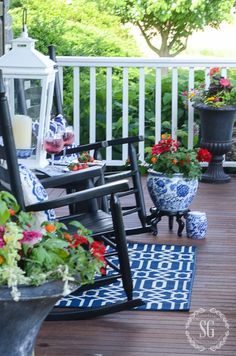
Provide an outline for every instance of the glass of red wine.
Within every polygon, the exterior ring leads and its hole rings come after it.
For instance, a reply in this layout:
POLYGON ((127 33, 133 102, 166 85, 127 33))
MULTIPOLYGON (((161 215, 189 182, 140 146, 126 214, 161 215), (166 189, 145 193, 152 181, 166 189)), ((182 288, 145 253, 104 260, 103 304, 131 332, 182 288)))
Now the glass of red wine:
POLYGON ((63 137, 64 145, 63 155, 64 157, 64 162, 66 159, 66 147, 72 145, 74 142, 74 138, 75 138, 73 126, 67 126, 63 132, 62 137, 63 137))
POLYGON ((64 145, 63 137, 61 133, 54 133, 50 131, 45 135, 44 142, 44 147, 47 153, 49 153, 51 156, 51 165, 54 166, 54 160, 55 154, 56 154, 60 153, 63 149, 64 145))

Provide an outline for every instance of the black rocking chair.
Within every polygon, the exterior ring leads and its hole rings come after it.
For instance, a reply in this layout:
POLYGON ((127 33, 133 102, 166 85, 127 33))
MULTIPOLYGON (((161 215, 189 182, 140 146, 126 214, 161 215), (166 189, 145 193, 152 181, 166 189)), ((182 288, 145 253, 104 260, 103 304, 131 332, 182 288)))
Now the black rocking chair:
POLYGON ((82 319, 119 311, 135 307, 143 304, 142 300, 138 299, 133 299, 133 290, 132 279, 127 248, 126 237, 119 198, 117 194, 128 189, 127 181, 124 180, 103 184, 102 179, 103 173, 101 167, 96 167, 73 173, 65 174, 59 176, 46 178, 44 181, 45 187, 58 187, 71 185, 75 184, 79 181, 87 182, 87 189, 65 195, 65 196, 29 205, 25 204, 20 178, 19 167, 17 159, 14 140, 12 131, 11 120, 1 72, 0 73, 0 115, 1 119, 0 132, 4 143, 0 147, 0 190, 10 190, 24 211, 42 211, 85 202, 90 202, 92 207, 90 212, 83 213, 71 216, 71 214, 62 218, 64 222, 77 219, 89 229, 94 231, 93 237, 103 242, 113 250, 105 255, 108 264, 113 270, 112 275, 96 278, 94 284, 79 288, 74 294, 82 293, 85 289, 97 288, 103 285, 110 284, 121 278, 126 296, 126 299, 121 302, 98 308, 89 309, 69 309, 55 308, 49 315, 47 320, 61 320, 82 319), (103 211, 96 204, 96 200, 108 196, 110 196, 109 212, 103 211), (116 255, 118 259, 119 265, 115 267, 108 258, 112 255, 116 255), (94 186, 93 184, 94 179, 100 181, 100 185, 94 186))
MULTIPOLYGON (((127 206, 122 203, 122 210, 123 216, 131 214, 137 213, 140 222, 139 226, 131 228, 125 226, 126 235, 133 235, 148 232, 153 232, 153 228, 151 224, 151 217, 147 216, 144 198, 141 181, 141 176, 139 170, 137 153, 135 145, 144 140, 143 136, 134 136, 132 137, 121 138, 82 145, 72 148, 68 148, 66 151, 66 155, 73 154, 73 153, 80 154, 81 152, 93 150, 95 159, 102 159, 102 150, 106 147, 111 147, 117 150, 121 150, 123 145, 128 145, 129 169, 113 173, 114 174, 104 171, 104 175, 103 182, 115 182, 121 179, 128 179, 129 183, 129 187, 127 191, 118 194, 120 198, 127 196, 133 196, 131 199, 132 205, 127 206)), ((53 110, 55 115, 64 115, 61 94, 60 83, 58 73, 56 73, 56 77, 54 89, 54 95, 53 100, 54 108, 53 110)), ((50 45, 48 48, 49 57, 57 63, 55 46, 50 45)), ((110 197, 103 197, 102 201, 103 209, 107 211, 108 207, 107 199, 110 197)), ((71 213, 76 213, 76 207, 71 207, 71 213)), ((78 185, 72 189, 81 189, 81 185, 78 185)), ((60 152, 59 156, 63 154, 60 152)))

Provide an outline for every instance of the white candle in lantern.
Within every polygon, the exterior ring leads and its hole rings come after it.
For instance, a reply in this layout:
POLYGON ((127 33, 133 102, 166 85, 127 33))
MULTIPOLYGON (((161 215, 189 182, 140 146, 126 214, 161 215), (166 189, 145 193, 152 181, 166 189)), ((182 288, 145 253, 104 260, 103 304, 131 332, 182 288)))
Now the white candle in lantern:
POLYGON ((27 149, 31 148, 32 136, 32 120, 29 116, 23 115, 16 115, 13 117, 12 124, 13 132, 15 143, 16 149, 27 149))

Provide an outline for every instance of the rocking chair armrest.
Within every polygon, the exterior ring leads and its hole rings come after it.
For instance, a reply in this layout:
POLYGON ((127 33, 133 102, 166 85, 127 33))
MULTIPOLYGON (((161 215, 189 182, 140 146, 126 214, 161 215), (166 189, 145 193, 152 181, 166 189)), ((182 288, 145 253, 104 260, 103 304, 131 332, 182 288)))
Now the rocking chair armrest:
MULTIPOLYGON (((95 150, 95 151, 105 147, 107 147, 107 141, 101 141, 97 142, 83 145, 80 145, 76 147, 71 148, 67 148, 65 152, 65 155, 73 154, 82 152, 86 151, 95 150)), ((63 151, 58 154, 55 155, 55 157, 61 156, 64 155, 63 151)))
POLYGON ((144 140, 143 136, 141 135, 137 136, 134 136, 122 138, 115 139, 106 141, 107 147, 114 146, 114 145, 127 144, 131 143, 140 142, 144 140))
POLYGON ((103 173, 103 168, 100 166, 94 166, 86 169, 79 170, 74 172, 73 171, 64 173, 58 176, 49 177, 40 179, 41 184, 46 188, 54 188, 59 187, 73 183, 101 176, 103 173))
POLYGON ((132 172, 127 170, 128 171, 122 171, 117 173, 111 174, 109 174, 109 171, 107 175, 105 172, 104 178, 106 183, 108 183, 123 179, 127 179, 132 176, 132 172))
POLYGON ((40 211, 49 209, 53 209, 84 201, 89 200, 107 195, 114 194, 120 192, 125 191, 129 189, 128 180, 122 180, 115 182, 106 184, 81 191, 73 193, 67 194, 66 196, 38 203, 26 206, 26 211, 40 211))

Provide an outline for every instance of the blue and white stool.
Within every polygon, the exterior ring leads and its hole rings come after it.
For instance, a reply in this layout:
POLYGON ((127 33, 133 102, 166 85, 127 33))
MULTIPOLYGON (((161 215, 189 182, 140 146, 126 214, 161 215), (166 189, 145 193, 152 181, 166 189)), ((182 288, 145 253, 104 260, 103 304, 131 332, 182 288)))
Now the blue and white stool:
POLYGON ((204 239, 207 231, 207 225, 208 225, 207 221, 207 217, 205 212, 195 211, 191 211, 187 213, 186 221, 186 225, 187 237, 194 239, 204 239))

